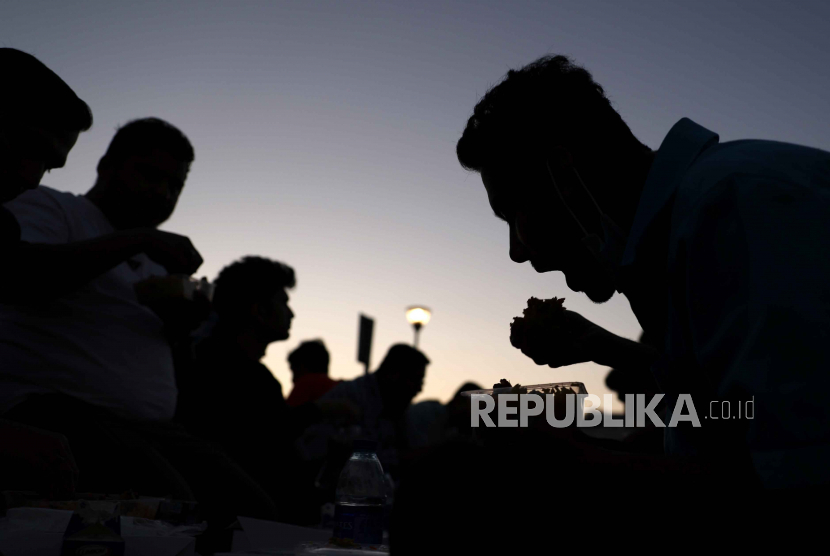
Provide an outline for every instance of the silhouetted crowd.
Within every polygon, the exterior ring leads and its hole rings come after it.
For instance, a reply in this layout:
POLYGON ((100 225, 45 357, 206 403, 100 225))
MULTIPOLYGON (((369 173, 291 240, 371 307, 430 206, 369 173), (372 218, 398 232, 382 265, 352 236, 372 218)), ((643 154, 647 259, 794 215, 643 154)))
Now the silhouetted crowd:
POLYGON ((585 525, 617 537, 641 526, 670 536, 694 524, 723 525, 723 506, 710 496, 759 496, 762 487, 825 493, 830 477, 830 408, 806 397, 827 382, 828 309, 827 208, 828 153, 780 144, 717 144, 716 134, 682 119, 655 153, 636 140, 587 72, 561 57, 545 58, 510 74, 480 101, 457 147, 461 166, 481 174, 494 213, 510 225, 510 257, 542 271, 563 270, 571 288, 603 303, 616 291, 625 293, 647 336, 639 343, 621 338, 567 310, 567 343, 553 330, 521 348, 536 363, 555 367, 591 361, 614 368, 606 383, 620 394, 666 395, 654 409, 667 423, 682 393, 691 392, 699 400, 756 401, 756 418, 664 429, 649 422, 617 441, 590 435, 575 427, 471 428, 470 382, 447 403, 412 401, 421 392, 430 359, 408 344, 392 345, 375 371, 349 381, 329 378, 330 355, 322 339, 304 341, 288 357, 294 386, 289 394, 262 361, 269 344, 288 340, 293 316, 288 296, 297 281, 293 267, 260 256, 246 256, 225 266, 212 283, 191 278, 203 260, 188 237, 157 229, 172 215, 196 156, 185 134, 168 122, 151 116, 121 125, 98 164, 95 184, 82 196, 40 185, 45 172, 62 168, 80 133, 92 127, 92 111, 65 82, 30 54, 2 47, 0 70, 0 251, 5 262, 0 278, 0 490, 34 491, 54 500, 80 493, 131 493, 197 502, 212 532, 223 531, 240 515, 310 526, 323 525, 339 475, 357 440, 374 440, 393 496, 391 539, 395 554, 510 552, 548 537, 560 547, 579 547, 585 525), (782 227, 792 224, 802 241, 793 250, 782 227), (774 238, 764 223, 773 217, 783 219, 774 238), (570 105, 555 117, 541 107, 570 105), (819 277, 807 276, 805 260, 816 266, 819 277))

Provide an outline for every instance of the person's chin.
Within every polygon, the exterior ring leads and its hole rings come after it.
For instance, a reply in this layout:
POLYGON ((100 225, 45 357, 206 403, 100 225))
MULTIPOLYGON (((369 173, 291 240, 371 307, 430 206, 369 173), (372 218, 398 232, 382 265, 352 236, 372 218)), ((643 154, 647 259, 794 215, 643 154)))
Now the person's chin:
POLYGON ((552 265, 544 261, 536 260, 530 260, 530 263, 533 269, 538 273, 545 273, 550 272, 556 270, 552 265))
POLYGON ((613 286, 603 284, 585 288, 583 291, 588 298, 593 302, 597 304, 605 303, 610 300, 615 292, 615 290, 613 286))

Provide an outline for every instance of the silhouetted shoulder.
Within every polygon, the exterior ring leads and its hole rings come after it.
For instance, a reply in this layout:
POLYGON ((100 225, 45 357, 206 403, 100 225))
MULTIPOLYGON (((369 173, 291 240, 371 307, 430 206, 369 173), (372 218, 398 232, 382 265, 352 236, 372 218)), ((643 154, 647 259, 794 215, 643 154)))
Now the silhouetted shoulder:
POLYGON ((830 187, 830 153, 819 149, 787 143, 762 140, 742 140, 719 144, 706 150, 690 167, 683 182, 684 188, 706 187, 722 182, 738 179, 743 176, 764 180, 823 187, 830 187))
POLYGON ((691 220, 702 212, 714 217, 732 214, 755 212, 767 203, 777 204, 787 198, 824 203, 830 200, 830 153, 818 149, 781 142, 758 140, 742 140, 716 145, 706 150, 687 170, 677 191, 673 213, 679 218, 674 222, 679 225, 682 219, 691 220))

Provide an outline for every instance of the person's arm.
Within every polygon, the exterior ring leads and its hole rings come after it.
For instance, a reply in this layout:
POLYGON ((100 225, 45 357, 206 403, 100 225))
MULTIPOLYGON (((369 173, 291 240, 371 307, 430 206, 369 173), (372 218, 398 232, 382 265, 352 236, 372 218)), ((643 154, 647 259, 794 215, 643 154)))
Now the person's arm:
POLYGON ((602 342, 591 349, 592 361, 600 365, 621 369, 649 369, 660 356, 660 352, 651 346, 622 337, 606 331, 607 335, 602 342))
POLYGON ((135 229, 115 232, 111 234, 79 242, 52 244, 21 242, 7 251, 7 266, 5 272, 0 274, 0 301, 13 302, 50 299, 77 289, 93 279, 135 255, 142 252, 172 273, 192 274, 203 261, 187 237, 152 229, 135 229))
POLYGON ((699 374, 695 379, 709 383, 716 406, 696 408, 712 422, 711 412, 722 426, 726 410, 734 422, 745 427, 745 436, 735 441, 747 443, 754 465, 767 487, 786 487, 830 483, 830 407, 822 397, 830 388, 830 253, 830 182, 823 190, 816 175, 812 187, 750 176, 734 176, 718 186, 694 211, 679 233, 677 262, 673 274, 673 309, 675 334, 669 339, 672 354, 684 356, 699 374), (728 409, 716 400, 731 402, 728 409))
POLYGON ((567 310, 564 313, 564 325, 560 328, 552 328, 548 334, 542 335, 537 334, 531 335, 526 339, 522 352, 539 365, 547 365, 554 368, 592 361, 601 365, 623 369, 628 368, 647 369, 659 358, 659 352, 651 347, 619 336, 597 325, 575 312, 567 310))

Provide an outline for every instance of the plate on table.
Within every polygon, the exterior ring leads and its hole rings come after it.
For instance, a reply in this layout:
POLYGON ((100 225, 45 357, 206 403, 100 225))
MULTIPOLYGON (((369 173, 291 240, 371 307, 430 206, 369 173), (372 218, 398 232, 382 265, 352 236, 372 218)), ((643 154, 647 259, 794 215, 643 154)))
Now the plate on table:
MULTIPOLYGON (((577 394, 588 394, 587 390, 583 382, 559 382, 552 383, 529 385, 519 385, 523 389, 527 389, 527 393, 533 393, 542 394, 545 389, 566 388, 570 388, 577 394)), ((462 396, 470 397, 474 395, 495 395, 511 393, 513 387, 500 387, 502 388, 490 389, 473 390, 462 392, 462 396)))

